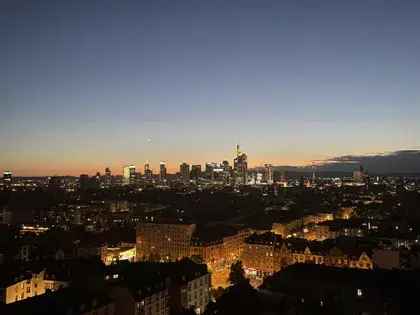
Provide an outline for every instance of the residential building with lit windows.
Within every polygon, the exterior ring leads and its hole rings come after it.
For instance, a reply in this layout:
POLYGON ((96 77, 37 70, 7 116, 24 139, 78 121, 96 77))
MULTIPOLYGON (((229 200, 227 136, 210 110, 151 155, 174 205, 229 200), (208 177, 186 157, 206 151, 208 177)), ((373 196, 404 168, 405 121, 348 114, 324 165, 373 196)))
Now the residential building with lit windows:
POLYGON ((162 263, 153 262, 123 263, 110 266, 108 268, 106 279, 116 303, 116 309, 119 314, 136 315, 144 314, 161 315, 165 315, 171 312, 180 313, 185 310, 192 309, 198 314, 202 314, 205 310, 209 301, 209 290, 211 286, 210 274, 205 264, 197 264, 188 259, 184 259, 176 262, 162 263))
POLYGON ((370 249, 354 244, 348 246, 344 240, 336 242, 330 240, 322 242, 315 241, 311 242, 304 239, 291 238, 285 239, 278 235, 271 233, 265 233, 263 234, 254 234, 246 240, 243 252, 241 258, 247 276, 259 280, 280 270, 286 266, 299 263, 306 263, 344 268, 373 269, 373 264, 372 255, 370 249))
POLYGON ((152 223, 150 222, 140 223, 137 227, 136 241, 137 245, 136 250, 137 261, 173 261, 181 259, 190 255, 190 246, 192 235, 195 229, 196 225, 194 224, 183 223, 178 221, 174 221, 171 223, 152 223))

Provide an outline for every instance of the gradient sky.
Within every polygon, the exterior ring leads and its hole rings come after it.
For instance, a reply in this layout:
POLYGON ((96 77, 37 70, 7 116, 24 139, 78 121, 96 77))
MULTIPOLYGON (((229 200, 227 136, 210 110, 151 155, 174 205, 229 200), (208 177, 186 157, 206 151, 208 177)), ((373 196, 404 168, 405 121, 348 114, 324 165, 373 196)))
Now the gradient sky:
POLYGON ((114 173, 120 173, 124 164, 133 163, 141 167, 148 159, 156 171, 159 160, 166 160, 173 171, 184 160, 192 164, 232 159, 236 142, 248 153, 251 166, 266 162, 297 165, 342 154, 360 154, 420 148, 420 1, 388 0, 227 1, 223 0, 163 1, 117 0, 42 0, 0 0, 0 170, 11 169, 16 175, 43 175, 92 173, 110 166, 114 173))

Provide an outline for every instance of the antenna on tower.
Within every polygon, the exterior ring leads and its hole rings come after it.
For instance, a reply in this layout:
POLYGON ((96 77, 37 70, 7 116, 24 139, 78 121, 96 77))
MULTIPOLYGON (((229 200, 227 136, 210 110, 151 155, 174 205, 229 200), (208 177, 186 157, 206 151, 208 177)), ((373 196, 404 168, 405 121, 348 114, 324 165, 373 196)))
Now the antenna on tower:
POLYGON ((236 146, 236 156, 239 156, 241 152, 240 151, 240 147, 238 143, 236 146))

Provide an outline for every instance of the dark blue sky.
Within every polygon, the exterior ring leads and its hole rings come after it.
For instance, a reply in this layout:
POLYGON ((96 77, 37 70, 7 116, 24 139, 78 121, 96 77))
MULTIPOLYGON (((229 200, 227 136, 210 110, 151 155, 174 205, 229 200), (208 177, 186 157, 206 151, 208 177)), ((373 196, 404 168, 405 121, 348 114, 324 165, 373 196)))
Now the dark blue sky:
POLYGON ((173 169, 182 161, 193 163, 231 159, 235 143, 240 143, 249 156, 251 165, 269 162, 276 164, 300 164, 333 156, 420 148, 420 1, 374 0, 346 1, 335 0, 275 1, 179 1, 101 0, 43 1, 1 0, 0 5, 0 147, 0 168, 12 169, 19 174, 76 174, 111 166, 116 173, 126 162, 141 165, 148 159, 155 167, 160 160, 166 160, 173 169))

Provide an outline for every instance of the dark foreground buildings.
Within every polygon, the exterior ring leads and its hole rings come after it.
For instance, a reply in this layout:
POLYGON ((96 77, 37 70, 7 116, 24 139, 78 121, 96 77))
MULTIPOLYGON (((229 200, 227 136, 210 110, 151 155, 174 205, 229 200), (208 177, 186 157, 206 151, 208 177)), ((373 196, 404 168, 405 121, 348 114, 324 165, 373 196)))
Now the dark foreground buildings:
MULTIPOLYGON (((83 315, 158 315, 181 314, 187 311, 203 314, 209 302, 210 275, 205 264, 197 264, 187 259, 178 262, 166 263, 151 263, 147 262, 135 263, 124 262, 107 267, 103 265, 97 266, 86 274, 86 270, 97 262, 81 265, 79 270, 74 268, 67 275, 68 280, 65 286, 54 291, 47 289, 24 299, 8 304, 0 303, 0 315, 25 314, 40 314, 56 315, 60 314, 83 315)), ((6 293, 5 289, 0 289, 1 295, 6 293)), ((61 269, 63 269, 63 262, 59 262, 61 269)), ((24 280, 23 285, 28 290, 24 280)))

